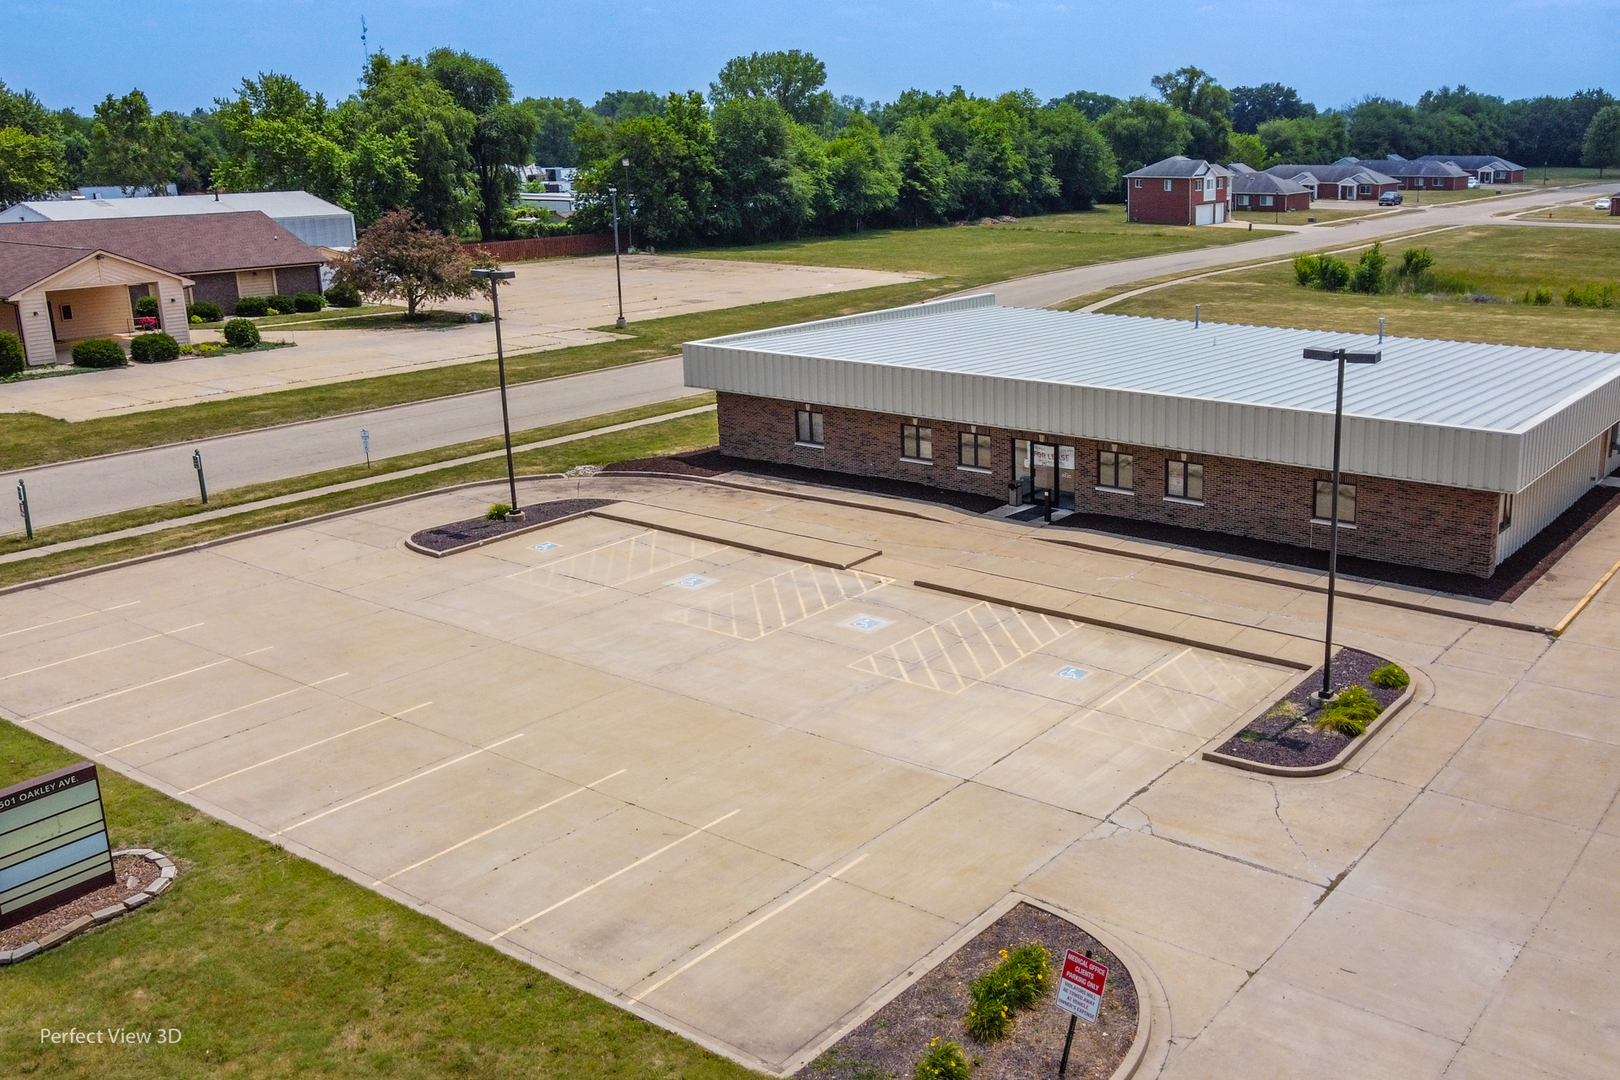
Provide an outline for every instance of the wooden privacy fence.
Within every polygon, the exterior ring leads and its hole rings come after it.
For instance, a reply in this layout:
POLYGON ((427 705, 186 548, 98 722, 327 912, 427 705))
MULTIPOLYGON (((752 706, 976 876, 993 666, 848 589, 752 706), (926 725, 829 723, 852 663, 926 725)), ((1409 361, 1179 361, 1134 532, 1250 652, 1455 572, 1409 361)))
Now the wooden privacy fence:
POLYGON ((469 254, 476 255, 481 251, 500 261, 516 261, 604 253, 614 250, 614 237, 610 233, 569 235, 540 238, 484 242, 463 245, 469 254))

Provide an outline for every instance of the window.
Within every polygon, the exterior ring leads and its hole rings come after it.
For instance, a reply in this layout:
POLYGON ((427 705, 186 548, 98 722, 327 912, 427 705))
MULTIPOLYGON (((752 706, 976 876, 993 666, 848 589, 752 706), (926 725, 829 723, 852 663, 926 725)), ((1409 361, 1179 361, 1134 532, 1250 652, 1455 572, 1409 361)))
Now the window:
POLYGON ((1204 468, 1202 463, 1172 460, 1167 464, 1166 497, 1203 502, 1203 476, 1204 468))
POLYGON ((1500 495, 1499 510, 1499 520, 1498 529, 1499 533, 1507 531, 1511 527, 1514 495, 1509 493, 1500 495))
POLYGON ((1242 207, 1247 207, 1249 204, 1249 196, 1245 194, 1239 194, 1235 196, 1237 206, 1242 207))
POLYGON ((1098 457, 1098 487, 1134 491, 1134 459, 1132 454, 1109 450, 1100 450, 1098 457))
POLYGON ((796 441, 801 444, 820 446, 824 445, 824 420, 822 412, 805 409, 796 410, 796 441))
POLYGON ((65 321, 69 321, 73 319, 72 309, 72 305, 64 304, 60 306, 61 318, 65 321))
POLYGON ((1173 187, 1173 182, 1168 179, 1162 180, 1163 190, 1167 192, 1171 191, 1173 187))
POLYGON ((1609 439, 1609 453, 1615 453, 1620 452, 1620 423, 1616 423, 1610 430, 1609 439))
POLYGON ((1141 179, 1134 179, 1134 188, 1141 189, 1144 185, 1144 181, 1141 179))
MULTIPOLYGON (((1332 481, 1316 480, 1313 519, 1325 522, 1332 520, 1332 481)), ((1340 483, 1339 491, 1338 521, 1342 524, 1354 524, 1356 520, 1356 485, 1340 483)))
POLYGON ((908 459, 932 462, 931 428, 914 424, 902 424, 902 457, 908 459))
POLYGON ((987 434, 964 431, 959 433, 959 465, 966 467, 987 469, 991 467, 991 437, 987 434))
POLYGON ((1269 195, 1261 195, 1259 201, 1261 207, 1268 207, 1273 205, 1273 196, 1269 195))

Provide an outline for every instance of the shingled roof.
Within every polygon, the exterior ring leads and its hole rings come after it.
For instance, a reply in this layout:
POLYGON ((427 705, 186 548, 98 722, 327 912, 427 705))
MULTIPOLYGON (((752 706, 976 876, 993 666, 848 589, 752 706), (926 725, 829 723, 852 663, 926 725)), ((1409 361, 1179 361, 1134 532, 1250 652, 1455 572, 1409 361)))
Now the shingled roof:
POLYGON ((1285 195, 1303 194, 1309 192, 1305 187, 1290 179, 1265 173, 1250 170, 1246 171, 1234 171, 1231 186, 1233 194, 1253 195, 1258 194, 1285 195))
POLYGON ((1175 155, 1126 174, 1126 178, 1188 178, 1206 175, 1225 176, 1230 174, 1227 169, 1202 159, 1191 159, 1182 155, 1175 155))
POLYGON ((263 213, 255 212, 104 220, 0 223, 0 297, 13 295, 99 251, 182 276, 271 267, 324 263, 322 252, 302 242, 263 213))

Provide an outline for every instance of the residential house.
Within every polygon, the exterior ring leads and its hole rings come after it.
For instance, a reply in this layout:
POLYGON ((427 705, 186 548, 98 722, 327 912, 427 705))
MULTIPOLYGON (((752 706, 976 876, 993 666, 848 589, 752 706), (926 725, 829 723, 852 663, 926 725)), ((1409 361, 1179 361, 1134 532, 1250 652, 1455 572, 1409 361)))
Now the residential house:
POLYGON ((1375 200, 1385 192, 1399 190, 1400 184, 1395 178, 1359 164, 1335 164, 1328 165, 1304 164, 1279 164, 1266 170, 1269 174, 1294 181, 1310 191, 1314 199, 1341 200, 1375 200))
POLYGON ((1231 172, 1232 207, 1235 211, 1284 212, 1309 209, 1311 198, 1309 190, 1294 181, 1257 171, 1242 163, 1234 163, 1230 166, 1231 172))
POLYGON ((1352 164, 1376 171, 1395 178, 1403 190, 1462 190, 1467 188, 1471 174, 1451 162, 1428 159, 1408 160, 1396 154, 1386 159, 1377 160, 1355 159, 1344 159, 1337 164, 1352 164))
POLYGON ((1128 220, 1135 222, 1178 225, 1209 225, 1226 221, 1229 213, 1229 170, 1212 162, 1175 155, 1128 174, 1125 178, 1128 220))
POLYGON ((1420 156, 1419 161, 1430 160, 1450 163, 1475 176, 1481 184, 1516 184, 1524 181, 1526 171, 1524 166, 1516 164, 1494 155, 1437 155, 1420 156))

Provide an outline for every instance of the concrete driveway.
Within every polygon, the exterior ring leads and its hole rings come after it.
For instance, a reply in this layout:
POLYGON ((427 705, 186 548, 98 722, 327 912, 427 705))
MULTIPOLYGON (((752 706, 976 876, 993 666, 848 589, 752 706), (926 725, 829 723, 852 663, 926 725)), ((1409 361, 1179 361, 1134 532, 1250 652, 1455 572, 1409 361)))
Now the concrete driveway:
MULTIPOLYGON (((483 323, 435 329, 344 330, 264 329, 265 340, 294 342, 297 347, 250 354, 201 358, 0 385, 0 411, 32 412, 71 421, 489 359, 495 355, 493 326, 483 323)), ((879 271, 638 255, 623 258, 624 310, 630 321, 900 283, 920 276, 879 271)), ((615 337, 590 328, 613 325, 618 310, 613 257, 596 256, 512 264, 518 276, 502 290, 502 331, 507 355, 570 347, 615 337)), ((489 301, 465 300, 435 305, 449 310, 489 312, 489 301)), ((198 336, 217 339, 217 331, 198 336)))
MULTIPOLYGON (((917 975, 932 951, 1016 891, 1122 940, 1163 984, 1169 1007, 1141 1075, 1176 1077, 1609 1077, 1620 1068, 1616 880, 1620 878, 1620 603, 1604 593, 1561 640, 1479 623, 1468 606, 1417 611, 1346 599, 1339 611, 1344 642, 1399 660, 1415 673, 1418 699, 1342 772, 1307 780, 1270 779, 1199 760, 1203 743, 1299 675, 1222 652, 1222 633, 1308 652, 1323 611, 1308 574, 1277 569, 1270 584, 1155 560, 1152 544, 1086 551, 1046 542, 1046 530, 865 497, 805 502, 785 483, 749 491, 616 478, 531 485, 536 490, 619 498, 615 520, 583 519, 435 562, 401 549, 404 533, 481 509, 486 491, 438 496, 7 596, 0 611, 0 710, 28 727, 439 917, 450 925, 762 1070, 790 1072, 917 975), (1029 612, 1019 596, 1112 603, 1146 628, 1202 627, 1206 648, 1029 612), (910 584, 965 574, 1005 603, 910 584), (795 557, 805 549, 837 554, 841 570, 795 557), (735 546, 747 534, 774 554, 735 546)), ((1491 614, 1528 615, 1564 605, 1620 547, 1614 517, 1589 533, 1553 579, 1491 614)))

